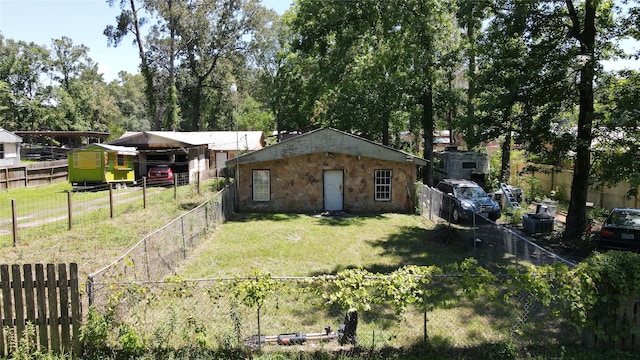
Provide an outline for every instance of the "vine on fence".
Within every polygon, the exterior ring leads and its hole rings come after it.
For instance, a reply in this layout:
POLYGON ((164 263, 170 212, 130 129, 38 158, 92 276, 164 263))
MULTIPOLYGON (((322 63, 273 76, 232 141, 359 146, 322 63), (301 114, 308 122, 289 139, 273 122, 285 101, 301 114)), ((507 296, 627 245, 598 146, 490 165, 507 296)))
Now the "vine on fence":
MULTIPOLYGON (((505 270, 505 274, 498 276, 479 265, 475 259, 468 259, 445 270, 435 266, 406 266, 386 274, 374 273, 362 268, 347 269, 333 275, 294 279, 300 286, 296 288, 284 286, 284 280, 256 270, 247 277, 215 281, 206 287, 206 292, 212 300, 231 294, 232 304, 241 304, 259 312, 271 296, 281 296, 285 290, 294 295, 312 294, 311 299, 321 299, 319 306, 339 308, 345 311, 379 311, 377 305, 390 305, 398 315, 402 315, 412 305, 425 313, 424 339, 427 340, 426 325, 426 312, 437 308, 455 305, 457 297, 492 299, 501 293, 509 297, 516 297, 523 293, 553 311, 552 315, 565 320, 578 331, 587 329, 602 339, 617 339, 630 332, 629 326, 610 331, 611 323, 602 322, 601 319, 636 297, 640 288, 640 263, 638 254, 619 252, 610 252, 603 254, 596 254, 572 269, 562 263, 541 267, 512 267, 505 270)), ((133 352, 145 343, 145 338, 116 316, 116 307, 126 301, 131 305, 148 305, 159 294, 140 284, 131 284, 125 288, 113 287, 107 308, 99 315, 92 307, 82 333, 84 342, 98 346, 108 343, 108 332, 116 330, 119 345, 133 352)), ((194 282, 176 277, 167 280, 163 291, 173 299, 187 299, 202 291, 194 282)), ((199 346, 206 345, 206 334, 198 319, 188 320, 194 325, 191 340, 196 340, 199 346)), ((238 313, 232 308, 229 315, 238 317, 238 313)))

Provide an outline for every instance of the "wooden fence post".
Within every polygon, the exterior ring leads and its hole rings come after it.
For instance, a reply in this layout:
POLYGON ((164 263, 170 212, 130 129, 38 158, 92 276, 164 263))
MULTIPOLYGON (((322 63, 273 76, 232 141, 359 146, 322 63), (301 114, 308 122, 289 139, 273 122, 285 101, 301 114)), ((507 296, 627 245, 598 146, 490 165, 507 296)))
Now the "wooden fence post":
POLYGON ((110 214, 110 218, 113 219, 114 215, 114 210, 113 191, 113 184, 111 183, 109 183, 109 198, 110 214))
POLYGON ((143 209, 146 209, 146 203, 147 203, 146 199, 147 181, 146 183, 147 178, 145 177, 143 177, 143 209))
POLYGON ((68 230, 71 230, 72 228, 72 192, 70 191, 67 192, 68 208, 68 230))
POLYGON ((12 222, 13 242, 13 246, 16 247, 17 245, 17 233, 18 229, 17 220, 17 207, 15 199, 11 199, 12 213, 12 222))
MULTIPOLYGON (((36 293, 38 308, 38 319, 47 319, 46 304, 45 279, 44 270, 44 264, 36 264, 36 293)), ((48 336, 47 325, 46 321, 42 320, 38 321, 38 325, 39 343, 41 347, 45 349, 49 349, 48 342, 48 336)))
POLYGON ((7 350, 4 346, 5 339, 6 335, 3 329, 6 327, 12 327, 12 324, 10 322, 12 318, 11 310, 11 306, 10 287, 8 286, 9 280, 9 276, 8 265, 2 264, 0 267, 0 282, 2 285, 2 296, 3 300, 2 305, 3 311, 0 312, 0 331, 0 335, 3 335, 0 339, 0 356, 5 356, 7 350))
POLYGON ((54 264, 47 264, 46 268, 47 276, 46 282, 49 316, 48 315, 49 323, 50 349, 55 353, 60 353, 60 339, 59 320, 57 294, 57 283, 54 264))

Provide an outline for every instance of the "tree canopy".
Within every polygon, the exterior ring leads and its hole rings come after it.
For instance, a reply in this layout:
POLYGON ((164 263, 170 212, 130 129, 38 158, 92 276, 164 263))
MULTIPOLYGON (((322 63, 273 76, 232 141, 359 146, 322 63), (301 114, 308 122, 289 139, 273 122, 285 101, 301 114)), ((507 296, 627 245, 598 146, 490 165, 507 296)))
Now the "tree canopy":
MULTIPOLYGON (((550 1, 546 0, 419 0, 296 1, 286 13, 278 15, 255 0, 108 0, 104 6, 119 6, 121 11, 112 24, 105 24, 105 41, 114 46, 127 46, 128 38, 139 51, 140 74, 121 73, 118 80, 106 84, 88 53, 89 48, 64 37, 45 45, 0 37, 0 117, 4 128, 11 130, 102 130, 117 136, 126 130, 223 130, 302 131, 326 125, 433 159, 434 132, 449 129, 452 143, 477 150, 491 142, 501 143, 501 181, 509 181, 512 146, 525 150, 531 162, 555 165, 571 164, 574 173, 566 236, 576 239, 586 228, 585 204, 587 187, 593 182, 608 187, 624 180, 638 186, 638 162, 631 154, 638 151, 638 69, 613 73, 601 67, 604 60, 640 57, 640 52, 626 53, 620 45, 623 39, 640 40, 639 1, 587 0, 550 1), (236 84, 237 92, 231 93, 230 84, 236 84)), ((431 164, 421 171, 425 184, 433 183, 431 164)))

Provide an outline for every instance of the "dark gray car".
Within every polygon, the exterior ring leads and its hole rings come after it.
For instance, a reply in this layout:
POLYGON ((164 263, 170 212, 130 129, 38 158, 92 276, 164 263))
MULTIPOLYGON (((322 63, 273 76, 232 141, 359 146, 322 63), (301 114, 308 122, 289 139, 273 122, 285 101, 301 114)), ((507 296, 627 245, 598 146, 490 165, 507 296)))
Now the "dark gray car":
POLYGON ((465 220, 470 220, 474 213, 494 221, 498 219, 501 215, 501 210, 499 204, 488 196, 484 189, 474 182, 469 180, 445 179, 438 183, 436 188, 444 193, 442 207, 444 211, 451 215, 453 222, 459 222, 465 220))
POLYGON ((616 208, 611 211, 601 228, 599 246, 603 249, 630 250, 640 252, 640 209, 620 208, 616 208))

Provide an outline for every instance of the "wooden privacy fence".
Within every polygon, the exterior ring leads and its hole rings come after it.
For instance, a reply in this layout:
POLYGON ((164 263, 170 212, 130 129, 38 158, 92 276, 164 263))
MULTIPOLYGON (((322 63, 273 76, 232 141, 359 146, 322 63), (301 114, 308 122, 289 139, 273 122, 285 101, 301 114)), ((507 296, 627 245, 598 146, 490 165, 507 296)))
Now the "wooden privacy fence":
POLYGON ((35 272, 31 264, 19 265, 0 264, 0 324, 0 357, 8 356, 15 348, 15 341, 29 336, 42 351, 50 351, 57 354, 81 354, 81 344, 79 338, 79 332, 82 320, 78 282, 78 271, 77 264, 70 263, 67 270, 67 264, 35 264, 35 272), (29 333, 28 329, 34 329, 33 333, 29 333))
POLYGON ((65 158, 64 160, 58 160, 19 165, 0 169, 0 190, 16 189, 16 188, 40 186, 58 182, 66 182, 68 177, 68 162, 65 158))
POLYGON ((592 316, 595 322, 595 326, 601 331, 587 330, 585 333, 585 345, 590 348, 596 348, 602 350, 614 349, 619 350, 630 351, 636 353, 640 350, 640 298, 632 298, 627 301, 624 301, 616 307, 610 307, 599 310, 598 314, 592 316))

